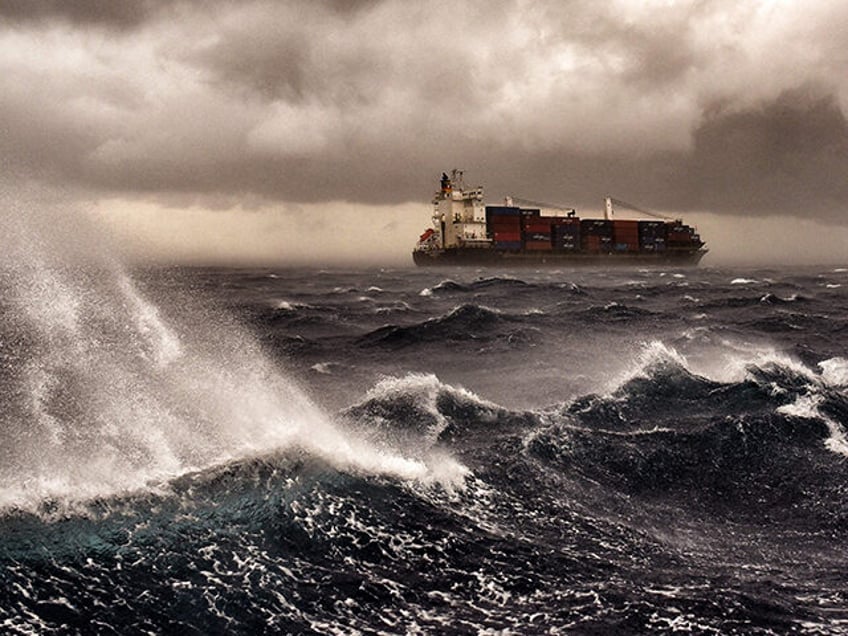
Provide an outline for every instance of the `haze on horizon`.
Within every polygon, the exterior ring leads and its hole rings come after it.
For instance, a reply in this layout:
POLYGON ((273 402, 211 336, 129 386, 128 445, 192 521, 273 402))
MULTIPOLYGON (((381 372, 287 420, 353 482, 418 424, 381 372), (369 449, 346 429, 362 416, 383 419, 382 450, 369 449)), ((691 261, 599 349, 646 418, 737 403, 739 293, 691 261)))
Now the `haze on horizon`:
POLYGON ((516 0, 403 3, 398 0, 266 1, 214 1, 5 0, 0 5, 0 149, 5 216, 27 214, 27 206, 57 207, 87 216, 113 233, 131 258, 147 261, 336 264, 352 261, 406 265, 415 238, 429 224, 429 198, 442 171, 463 167, 470 182, 485 185, 489 203, 507 195, 574 205, 583 215, 598 211, 607 193, 697 224, 712 250, 704 263, 848 263, 848 30, 848 4, 834 0, 806 3, 776 0, 564 2, 516 0), (14 202, 23 183, 26 203, 14 202))

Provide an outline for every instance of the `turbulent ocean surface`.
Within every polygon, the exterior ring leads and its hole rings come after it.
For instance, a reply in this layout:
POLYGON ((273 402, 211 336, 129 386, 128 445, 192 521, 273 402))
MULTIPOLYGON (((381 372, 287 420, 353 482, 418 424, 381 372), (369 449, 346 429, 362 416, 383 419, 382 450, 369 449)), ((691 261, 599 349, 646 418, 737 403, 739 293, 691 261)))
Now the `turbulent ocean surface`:
POLYGON ((408 634, 555 633, 841 634, 848 632, 848 270, 831 268, 736 270, 714 268, 593 270, 160 269, 133 271, 106 264, 81 269, 35 264, 27 269, 1 271, 0 376, 2 435, 0 463, 0 629, 11 634, 260 633, 408 634))

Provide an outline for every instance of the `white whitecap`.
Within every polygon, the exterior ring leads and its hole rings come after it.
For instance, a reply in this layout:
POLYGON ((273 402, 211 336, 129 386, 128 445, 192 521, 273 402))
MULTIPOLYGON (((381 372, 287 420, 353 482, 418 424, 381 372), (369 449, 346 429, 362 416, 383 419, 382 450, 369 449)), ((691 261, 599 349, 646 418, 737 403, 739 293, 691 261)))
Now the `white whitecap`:
POLYGON ((801 395, 793 403, 784 405, 777 408, 777 412, 788 416, 809 419, 820 419, 827 425, 830 435, 825 441, 825 445, 828 450, 848 458, 848 440, 842 426, 821 412, 819 408, 823 397, 816 395, 801 395))
POLYGON ((821 370, 822 381, 826 384, 831 386, 840 387, 848 386, 848 360, 841 357, 835 357, 819 362, 818 366, 821 370))

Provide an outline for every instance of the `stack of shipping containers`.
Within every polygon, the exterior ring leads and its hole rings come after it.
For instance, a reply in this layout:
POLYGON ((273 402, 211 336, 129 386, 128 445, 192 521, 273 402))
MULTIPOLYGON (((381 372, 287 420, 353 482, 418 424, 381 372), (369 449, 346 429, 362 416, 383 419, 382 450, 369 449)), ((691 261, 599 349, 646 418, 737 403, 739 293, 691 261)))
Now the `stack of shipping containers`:
POLYGON ((659 252, 671 248, 689 248, 700 239, 692 227, 678 222, 592 219, 580 219, 574 216, 564 217, 554 217, 542 216, 539 209, 526 209, 510 206, 486 206, 487 231, 494 244, 495 249, 517 251, 583 251, 589 253, 630 252, 659 252))
POLYGON ((522 229, 525 249, 535 251, 549 251, 552 249, 551 218, 540 216, 540 210, 536 209, 524 209, 521 211, 522 217, 522 229))
POLYGON ((639 237, 640 249, 644 251, 657 252, 664 251, 666 247, 667 233, 667 223, 664 221, 639 221, 639 237))
POLYGON ((553 249, 563 251, 578 251, 580 248, 580 219, 573 216, 571 217, 556 217, 551 220, 552 224, 552 233, 553 249))
POLYGON ((497 206, 486 206, 487 229, 496 249, 507 250, 518 250, 522 249, 521 209, 517 207, 497 206))
POLYGON ((613 220, 614 250, 620 252, 637 252, 639 249, 639 242, 638 221, 634 220, 613 220))
POLYGON ((693 243, 697 242, 701 239, 695 232, 694 228, 679 222, 668 225, 667 234, 667 243, 669 248, 682 247, 689 248, 693 243))
POLYGON ((587 220, 585 219, 580 221, 580 232, 581 248, 588 253, 608 252, 612 251, 613 245, 613 228, 612 221, 597 219, 587 220))

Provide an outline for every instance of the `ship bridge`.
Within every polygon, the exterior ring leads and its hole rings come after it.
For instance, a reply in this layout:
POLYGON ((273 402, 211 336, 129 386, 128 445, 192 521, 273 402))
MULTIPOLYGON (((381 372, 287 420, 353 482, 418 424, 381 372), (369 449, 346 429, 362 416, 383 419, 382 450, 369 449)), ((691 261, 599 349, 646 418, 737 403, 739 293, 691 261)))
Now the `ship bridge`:
POLYGON ((450 176, 443 173, 441 180, 441 188, 435 195, 433 201, 434 208, 433 213, 434 226, 441 228, 442 248, 465 247, 490 247, 491 241, 487 236, 483 186, 465 187, 462 171, 453 169, 450 176))

